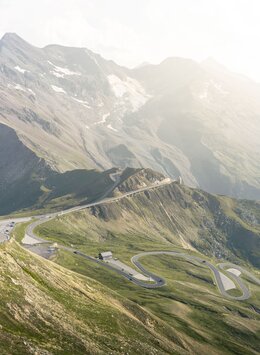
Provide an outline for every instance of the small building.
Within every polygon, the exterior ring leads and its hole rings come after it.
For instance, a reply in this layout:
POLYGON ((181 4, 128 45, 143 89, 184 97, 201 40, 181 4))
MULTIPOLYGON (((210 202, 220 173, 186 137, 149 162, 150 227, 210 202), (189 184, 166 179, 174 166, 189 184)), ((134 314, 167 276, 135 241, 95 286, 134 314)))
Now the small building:
POLYGON ((108 260, 113 258, 112 252, 110 251, 106 251, 108 252, 103 252, 99 253, 99 259, 104 260, 108 260))

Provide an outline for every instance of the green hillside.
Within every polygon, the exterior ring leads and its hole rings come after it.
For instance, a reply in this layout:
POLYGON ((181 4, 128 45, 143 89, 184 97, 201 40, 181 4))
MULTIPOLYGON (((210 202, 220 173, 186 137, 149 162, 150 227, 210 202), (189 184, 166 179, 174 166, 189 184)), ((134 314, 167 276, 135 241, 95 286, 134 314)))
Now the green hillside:
MULTIPOLYGON (((235 200, 230 198, 212 195, 202 191, 185 187, 176 183, 168 185, 152 190, 143 192, 120 200, 116 202, 103 204, 86 210, 59 217, 39 227, 40 236, 64 243, 65 245, 74 244, 79 248, 95 255, 102 249, 110 249, 117 254, 126 253, 134 254, 143 250, 163 248, 181 247, 192 250, 197 250, 211 257, 252 265, 260 268, 260 244, 259 203, 235 200)), ((126 181, 122 186, 127 186, 126 181)))
POLYGON ((26 251, 13 241, 5 245, 0 245, 0 285, 1 289, 0 312, 0 353, 9 355, 36 354, 123 354, 148 354, 182 352, 182 348, 178 340, 179 335, 175 330, 143 308, 93 279, 79 275, 63 268, 56 264, 38 257, 26 251))

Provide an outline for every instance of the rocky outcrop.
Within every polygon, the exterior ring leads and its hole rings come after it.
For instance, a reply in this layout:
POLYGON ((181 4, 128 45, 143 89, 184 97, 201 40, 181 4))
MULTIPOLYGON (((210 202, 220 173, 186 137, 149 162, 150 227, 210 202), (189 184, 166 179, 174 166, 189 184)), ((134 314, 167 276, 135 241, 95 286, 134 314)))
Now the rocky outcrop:
POLYGON ((162 181, 165 180, 165 176, 161 173, 154 171, 151 169, 134 169, 128 168, 126 169, 125 169, 121 177, 121 181, 120 183, 114 191, 115 195, 118 191, 120 193, 124 193, 136 190, 158 184, 162 181))

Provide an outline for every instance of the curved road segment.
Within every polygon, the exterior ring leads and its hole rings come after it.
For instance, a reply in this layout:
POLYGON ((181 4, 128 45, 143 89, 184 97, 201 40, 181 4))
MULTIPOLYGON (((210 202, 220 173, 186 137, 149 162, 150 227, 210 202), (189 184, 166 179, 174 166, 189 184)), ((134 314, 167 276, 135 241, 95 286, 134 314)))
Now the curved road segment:
POLYGON ((202 264, 210 269, 213 274, 218 288, 221 294, 226 297, 230 299, 237 300, 247 300, 250 296, 250 292, 243 282, 241 278, 226 270, 226 268, 231 267, 238 270, 248 276, 256 284, 260 285, 260 280, 252 274, 243 268, 231 263, 223 263, 218 266, 227 273, 228 277, 232 279, 239 287, 243 295, 237 296, 233 296, 227 293, 224 285, 219 271, 214 265, 209 262, 205 260, 195 256, 189 255, 185 253, 173 251, 155 251, 153 252, 144 252, 134 256, 131 260, 134 265, 146 275, 152 277, 155 281, 156 287, 162 286, 166 282, 161 278, 153 274, 143 267, 139 260, 141 258, 146 256, 150 257, 156 255, 168 255, 180 258, 183 258, 189 261, 199 263, 197 264, 202 264), (158 278, 159 279, 163 280, 161 284, 157 282, 158 278))

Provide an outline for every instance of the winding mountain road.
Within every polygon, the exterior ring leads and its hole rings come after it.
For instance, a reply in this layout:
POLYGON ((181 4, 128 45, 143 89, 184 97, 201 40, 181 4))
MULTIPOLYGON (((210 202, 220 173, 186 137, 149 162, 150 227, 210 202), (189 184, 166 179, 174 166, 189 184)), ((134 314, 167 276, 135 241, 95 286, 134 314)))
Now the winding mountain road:
MULTIPOLYGON (((252 280, 255 284, 260 285, 260 280, 243 268, 234 264, 228 263, 223 263, 218 265, 220 269, 224 271, 226 275, 221 272, 211 263, 201 258, 181 252, 173 251, 157 251, 143 252, 132 257, 131 262, 141 271, 143 275, 149 277, 151 282, 140 280, 127 272, 123 269, 118 269, 111 265, 72 248, 61 245, 58 245, 58 248, 71 252, 98 264, 121 275, 140 287, 152 289, 164 286, 166 283, 165 279, 151 272, 144 267, 139 260, 140 258, 147 257, 151 258, 151 257, 159 255, 168 255, 179 258, 183 258, 194 263, 194 264, 203 265, 211 270, 220 293, 227 298, 235 300, 247 300, 250 296, 250 291, 245 285, 241 278, 233 273, 226 270, 227 267, 231 267, 235 270, 237 270, 252 280), (223 277, 233 280, 235 285, 240 289, 242 294, 239 296, 233 296, 226 292, 226 288, 223 279, 223 277)), ((62 215, 107 203, 118 201, 128 196, 131 196, 147 190, 152 190, 162 186, 174 182, 169 179, 166 179, 154 185, 145 187, 137 190, 128 192, 120 196, 108 198, 106 196, 115 188, 119 181, 116 179, 113 185, 98 201, 80 206, 73 207, 62 211, 44 215, 37 216, 38 219, 32 223, 27 227, 23 243, 26 244, 26 240, 30 244, 37 245, 35 244, 51 243, 39 237, 34 234, 34 229, 38 226, 58 216, 62 215)), ((0 223, 3 227, 0 230, 0 244, 2 232, 11 220, 0 221, 0 223)), ((32 219, 32 216, 25 219, 13 219, 12 221, 16 223, 23 221, 32 219)), ((4 238, 1 239, 7 240, 11 237, 4 232, 4 238)))
POLYGON ((203 265, 209 268, 213 274, 218 288, 221 294, 227 298, 237 300, 244 300, 249 299, 251 295, 249 289, 245 285, 241 278, 226 270, 227 267, 232 267, 238 270, 242 273, 248 276, 255 284, 260 285, 260 280, 251 273, 241 267, 231 263, 223 263, 218 266, 227 273, 228 277, 232 279, 239 287, 242 293, 240 296, 233 296, 227 293, 224 283, 219 270, 215 266, 209 262, 201 258, 184 253, 175 251, 153 251, 151 252, 144 252, 133 256, 131 260, 134 265, 146 275, 154 279, 156 287, 159 287, 165 284, 165 281, 160 277, 152 273, 143 267, 139 260, 141 258, 147 256, 149 257, 157 255, 168 255, 173 256, 179 258, 183 258, 189 261, 195 262, 203 265), (162 282, 158 283, 158 280, 162 282))
MULTIPOLYGON (((199 257, 176 251, 157 251, 143 252, 132 257, 131 261, 136 268, 139 269, 142 274, 150 278, 151 282, 142 281, 136 278, 124 270, 118 269, 111 265, 75 249, 61 245, 57 245, 58 248, 71 252, 100 265, 121 275, 137 285, 144 288, 153 289, 166 285, 166 282, 164 278, 151 272, 144 267, 139 260, 144 257, 150 257, 161 255, 168 255, 177 258, 182 258, 193 263, 193 264, 202 265, 210 269, 213 275, 220 293, 226 298, 240 301, 248 299, 251 295, 249 290, 246 286, 241 278, 226 270, 226 268, 230 267, 241 272, 251 279, 255 284, 260 285, 260 280, 251 273, 241 267, 231 263, 223 263, 217 266, 227 274, 227 277, 234 281, 235 285, 237 285, 241 292, 241 295, 237 296, 232 296, 227 291, 223 279, 223 274, 211 263, 199 257)), ((33 223, 28 227, 27 232, 36 242, 43 243, 47 241, 36 237, 33 231, 35 227, 47 221, 50 218, 46 217, 39 220, 33 223)))

